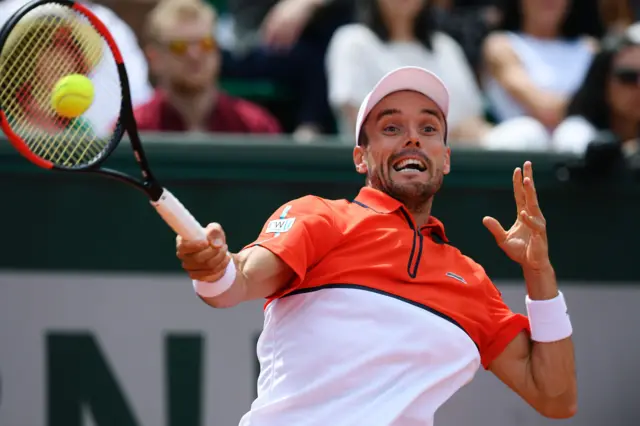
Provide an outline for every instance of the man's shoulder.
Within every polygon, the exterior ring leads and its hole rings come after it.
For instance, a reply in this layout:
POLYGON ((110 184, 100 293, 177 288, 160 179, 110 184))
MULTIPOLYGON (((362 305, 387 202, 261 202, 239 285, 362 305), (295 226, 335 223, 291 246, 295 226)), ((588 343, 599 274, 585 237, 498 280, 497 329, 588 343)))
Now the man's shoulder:
POLYGON ((227 107, 231 107, 237 112, 241 114, 263 114, 270 115, 270 113, 263 107, 254 102, 238 97, 225 93, 221 92, 218 96, 219 96, 219 103, 223 104, 227 107))
POLYGON ((158 91, 155 91, 150 99, 147 101, 134 107, 133 112, 137 126, 139 130, 155 130, 158 125, 159 118, 163 103, 164 103, 163 98, 158 91))
POLYGON ((271 116, 270 112, 264 107, 257 103, 253 101, 246 99, 221 91, 218 94, 218 102, 230 107, 235 108, 233 109, 242 113, 260 113, 265 114, 271 116))
POLYGON ((350 203, 344 199, 329 199, 314 195, 307 195, 291 200, 283 205, 285 206, 290 205, 292 210, 294 208, 311 213, 316 212, 319 214, 328 212, 335 213, 344 210, 350 203))

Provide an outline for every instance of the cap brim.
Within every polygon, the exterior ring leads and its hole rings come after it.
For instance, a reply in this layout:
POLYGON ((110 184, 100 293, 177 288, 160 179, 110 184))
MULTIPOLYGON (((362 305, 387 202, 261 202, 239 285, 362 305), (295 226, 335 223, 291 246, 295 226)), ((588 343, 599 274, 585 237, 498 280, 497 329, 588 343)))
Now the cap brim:
POLYGON ((390 94, 400 91, 408 90, 420 93, 428 97, 433 100, 446 118, 449 110, 449 94, 447 88, 440 78, 433 73, 425 69, 417 67, 402 67, 388 73, 381 79, 367 96, 360 107, 357 118, 355 134, 356 144, 358 144, 361 128, 372 109, 384 98, 390 94))

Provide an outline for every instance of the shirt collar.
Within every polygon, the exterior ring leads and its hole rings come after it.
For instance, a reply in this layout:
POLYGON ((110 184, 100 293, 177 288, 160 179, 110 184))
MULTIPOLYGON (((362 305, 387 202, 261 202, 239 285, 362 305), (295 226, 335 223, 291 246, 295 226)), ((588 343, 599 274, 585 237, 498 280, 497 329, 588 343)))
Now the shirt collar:
MULTIPOLYGON (((381 191, 370 187, 363 187, 356 198, 355 202, 373 210, 379 213, 388 214, 400 209, 404 204, 381 191)), ((445 242, 450 242, 446 236, 444 226, 442 222, 433 216, 430 216, 427 224, 421 227, 421 231, 433 232, 441 239, 445 242)))

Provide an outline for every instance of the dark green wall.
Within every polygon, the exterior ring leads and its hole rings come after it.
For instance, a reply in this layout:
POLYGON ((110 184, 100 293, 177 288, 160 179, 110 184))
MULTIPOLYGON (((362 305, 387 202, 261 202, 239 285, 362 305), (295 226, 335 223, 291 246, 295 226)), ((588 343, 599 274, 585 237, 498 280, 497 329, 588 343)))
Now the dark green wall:
MULTIPOLYGON (((623 182, 592 184, 559 181, 556 176, 556 166, 567 158, 550 155, 453 151, 453 173, 446 178, 444 188, 435 201, 434 214, 445 222, 452 243, 480 262, 494 278, 519 277, 519 269, 502 254, 481 222, 483 215, 494 215, 508 227, 515 217, 511 180, 513 169, 527 159, 532 160, 541 204, 548 221, 552 259, 560 277, 588 280, 631 280, 640 278, 637 268, 640 207, 640 190, 637 185, 623 182)), ((120 183, 100 177, 41 171, 18 155, 5 140, 0 140, 0 178, 2 231, 3 243, 0 249, 0 268, 169 271, 180 268, 175 256, 174 236, 139 192, 120 183)), ((227 137, 215 141, 190 139, 180 136, 150 136, 146 138, 146 149, 156 176, 204 223, 217 220, 225 227, 231 249, 236 250, 255 238, 264 222, 273 210, 290 199, 310 194, 333 198, 353 198, 364 180, 353 169, 350 146, 331 143, 303 146, 276 139, 248 140, 242 137, 227 137)), ((132 173, 138 171, 124 142, 107 164, 111 167, 132 173)))

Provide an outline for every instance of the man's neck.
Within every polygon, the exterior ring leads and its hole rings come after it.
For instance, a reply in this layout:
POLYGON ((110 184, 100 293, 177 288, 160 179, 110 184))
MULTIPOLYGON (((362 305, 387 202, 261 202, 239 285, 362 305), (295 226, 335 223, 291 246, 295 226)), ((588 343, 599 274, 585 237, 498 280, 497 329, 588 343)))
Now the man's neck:
POLYGON ((177 93, 170 90, 166 91, 167 100, 177 111, 185 124, 187 131, 206 132, 209 127, 208 121, 211 113, 217 101, 218 95, 217 91, 215 87, 208 87, 197 93, 186 95, 177 93))
POLYGON ((419 228, 427 224, 429 220, 431 213, 433 201, 433 197, 428 198, 430 199, 420 203, 413 203, 400 200, 404 205, 411 215, 417 227, 419 228))
POLYGON ((418 229, 423 226, 424 226, 428 223, 431 213, 432 199, 431 199, 422 206, 418 208, 409 208, 409 206, 406 206, 413 218, 418 229))

